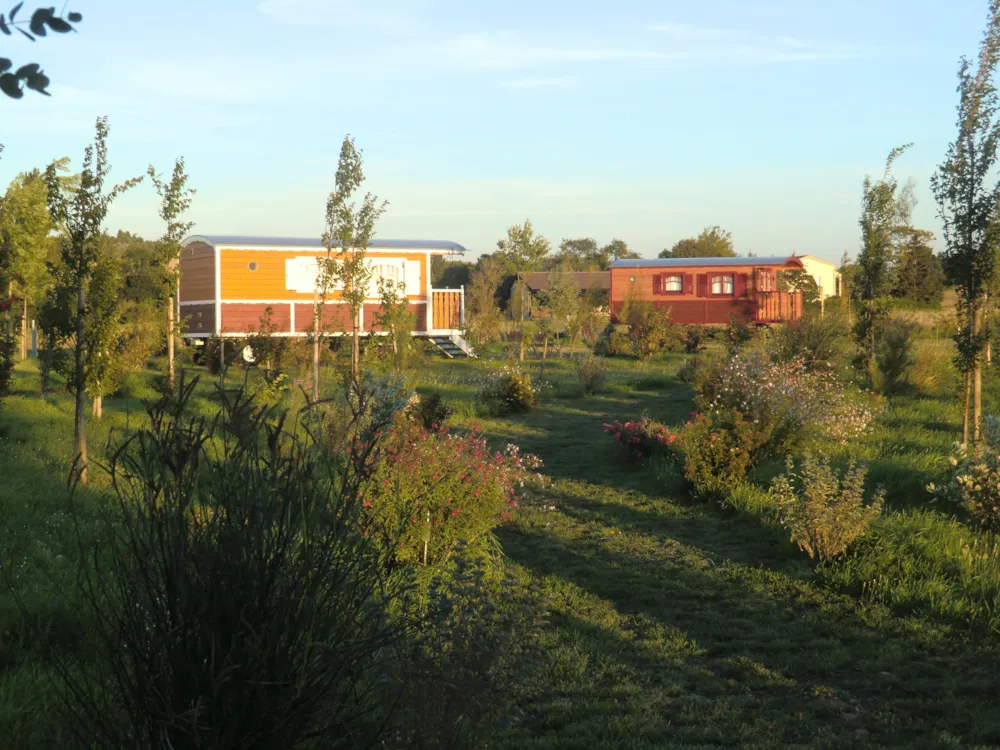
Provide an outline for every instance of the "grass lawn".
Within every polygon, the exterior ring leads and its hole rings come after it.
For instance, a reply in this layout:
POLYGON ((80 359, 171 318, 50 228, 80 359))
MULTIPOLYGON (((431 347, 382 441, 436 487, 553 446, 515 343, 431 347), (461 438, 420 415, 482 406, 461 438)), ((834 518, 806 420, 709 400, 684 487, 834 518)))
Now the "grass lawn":
MULTIPOLYGON (((1000 637, 935 603, 953 594, 934 576, 905 603, 880 590, 878 579, 853 591, 853 579, 817 572, 773 523, 737 509, 692 500, 674 477, 654 467, 643 469, 626 465, 600 423, 647 414, 670 425, 683 421, 692 409, 692 391, 673 377, 681 358, 671 355, 650 364, 612 361, 606 390, 584 399, 568 361, 546 363, 544 378, 552 383, 535 411, 508 418, 478 418, 472 405, 483 362, 432 360, 418 376, 419 391, 437 390, 457 405, 456 426, 477 425, 499 446, 508 441, 542 457, 551 486, 499 533, 508 562, 542 584, 552 612, 543 633, 544 658, 526 667, 512 703, 510 725, 489 743, 496 748, 689 748, 1000 747, 1000 637)), ((47 721, 51 692, 45 679, 47 647, 73 647, 79 629, 70 600, 51 595, 50 588, 73 578, 73 538, 64 485, 71 444, 71 401, 61 393, 47 405, 31 392, 37 376, 24 364, 0 417, 0 504, 3 559, 28 601, 49 624, 49 643, 19 640, 20 616, 5 594, 0 603, 0 747, 57 748, 62 734, 47 721)), ((958 413, 943 384, 939 398, 901 398, 869 437, 838 450, 837 458, 861 458, 872 464, 871 480, 889 488, 890 517, 929 507, 923 485, 945 469, 950 442, 958 435, 958 413)), ((100 445, 110 428, 139 418, 139 400, 107 399, 105 421, 92 432, 91 445, 100 445)), ((79 499, 87 513, 102 502, 103 483, 97 470, 93 483, 79 499)), ((199 396, 206 411, 212 409, 210 387, 204 382, 199 396)), ((761 482, 781 467, 764 466, 758 472, 761 482)), ((991 380, 988 405, 998 403, 991 380)), ((149 390, 139 379, 134 396, 149 390)))

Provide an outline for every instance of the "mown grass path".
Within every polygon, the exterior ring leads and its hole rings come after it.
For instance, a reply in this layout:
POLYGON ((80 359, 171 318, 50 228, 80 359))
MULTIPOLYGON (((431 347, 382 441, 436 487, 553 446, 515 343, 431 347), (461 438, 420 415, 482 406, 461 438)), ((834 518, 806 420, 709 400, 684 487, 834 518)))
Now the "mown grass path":
POLYGON ((542 457, 552 488, 500 534, 507 560, 542 582, 552 609, 540 665, 526 672, 514 723, 497 745, 512 748, 691 748, 1000 747, 1000 652, 994 639, 980 639, 916 618, 903 618, 824 588, 781 531, 746 515, 695 502, 652 471, 627 467, 600 429, 601 422, 645 413, 671 424, 683 420, 691 408, 691 391, 679 383, 644 382, 640 379, 588 400, 557 392, 536 410, 523 416, 482 422, 483 429, 496 441, 511 440, 542 457))

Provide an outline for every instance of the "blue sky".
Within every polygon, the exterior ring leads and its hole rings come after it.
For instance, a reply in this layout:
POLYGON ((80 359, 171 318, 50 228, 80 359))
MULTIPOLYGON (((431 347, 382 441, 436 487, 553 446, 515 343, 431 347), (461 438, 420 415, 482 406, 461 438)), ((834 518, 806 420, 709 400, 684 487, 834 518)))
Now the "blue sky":
MULTIPOLYGON (((78 163, 98 115, 110 116, 113 177, 140 175, 149 162, 166 172, 176 155, 185 155, 197 194, 191 216, 203 233, 319 234, 341 140, 349 132, 365 153, 367 188, 390 203, 378 236, 455 240, 476 253, 491 250, 508 225, 528 219, 555 244, 567 237, 621 238, 649 257, 711 223, 731 229, 738 252, 811 253, 834 260, 857 249, 860 185, 866 173, 880 174, 888 150, 911 140, 915 146, 897 164, 897 175, 917 180, 916 224, 937 231, 936 209, 927 182, 954 134, 956 69, 961 54, 975 55, 985 20, 986 0, 685 0, 244 0, 154 2, 74 0, 68 6, 85 14, 79 33, 36 43, 0 37, 0 55, 41 61, 53 81, 51 99, 0 100, 0 141, 6 144, 0 179, 66 154, 78 163)), ((107 225, 155 237, 160 231, 152 188, 147 184, 115 205, 107 225)))

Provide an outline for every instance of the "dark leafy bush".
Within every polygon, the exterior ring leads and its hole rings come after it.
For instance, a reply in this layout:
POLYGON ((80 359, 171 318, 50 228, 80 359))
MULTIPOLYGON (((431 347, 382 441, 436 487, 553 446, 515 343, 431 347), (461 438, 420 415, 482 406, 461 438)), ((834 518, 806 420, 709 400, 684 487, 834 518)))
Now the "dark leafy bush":
POLYGON ((850 329, 844 315, 834 310, 829 310, 823 317, 815 313, 807 314, 798 320, 779 327, 769 342, 769 348, 777 361, 786 362, 801 359, 808 369, 816 370, 837 371, 842 369, 851 347, 850 329))
POLYGON ((374 409, 350 422, 352 451, 341 455, 329 453, 304 425, 287 425, 283 414, 256 401, 246 387, 220 392, 221 412, 211 420, 188 412, 195 384, 182 378, 178 391, 148 407, 150 425, 110 444, 107 465, 116 508, 99 530, 100 544, 83 550, 81 597, 88 628, 87 663, 60 662, 67 706, 82 747, 235 748, 362 747, 374 740, 380 722, 370 720, 381 704, 379 676, 397 635, 387 607, 395 586, 385 575, 385 550, 360 534, 359 486, 377 460, 384 421, 374 409))
POLYGON ((16 344, 15 339, 0 332, 0 406, 2 406, 2 399, 9 393, 9 389, 15 363, 16 349, 16 344))
POLYGON ((607 366, 601 357, 587 355, 577 359, 576 366, 577 376, 585 394, 592 394, 601 389, 605 385, 607 377, 607 366))
POLYGON ((617 327, 612 326, 607 329, 599 336, 594 348, 595 354, 607 357, 629 357, 634 355, 633 344, 632 340, 626 332, 617 329, 617 327))
POLYGON ((878 333, 875 356, 875 385, 881 394, 888 397, 896 396, 906 387, 909 375, 917 362, 915 351, 915 341, 918 328, 917 324, 911 321, 900 319, 892 319, 882 326, 878 333))
POLYGON ((445 402, 440 393, 432 392, 420 397, 415 407, 410 410, 411 416, 426 430, 437 431, 443 429, 454 410, 445 402))
POLYGON ((755 325, 743 320, 735 315, 731 315, 729 322, 725 330, 725 344, 727 353, 732 356, 742 351, 748 344, 759 336, 759 331, 755 325))
POLYGON ((753 463, 753 453, 760 440, 752 424, 747 423, 739 414, 734 414, 731 422, 725 425, 719 424, 706 415, 695 415, 679 433, 677 444, 679 452, 675 455, 685 479, 690 482, 697 494, 703 496, 724 495, 734 489, 744 480, 753 463))
POLYGON ((683 349, 686 354, 697 354, 703 351, 706 347, 706 336, 704 327, 699 325, 690 325, 686 327, 683 342, 683 349))
POLYGON ((517 368, 508 366, 492 372, 483 379, 479 396, 481 403, 501 414, 529 412, 537 402, 540 390, 534 386, 530 375, 517 368))

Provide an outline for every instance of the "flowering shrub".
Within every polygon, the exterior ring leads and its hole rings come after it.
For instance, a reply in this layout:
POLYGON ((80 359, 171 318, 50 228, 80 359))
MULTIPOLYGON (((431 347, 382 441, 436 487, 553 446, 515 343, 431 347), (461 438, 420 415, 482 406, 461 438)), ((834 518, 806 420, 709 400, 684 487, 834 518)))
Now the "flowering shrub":
POLYGON ((811 430, 834 440, 845 442, 865 432, 874 418, 873 412, 862 403, 860 396, 851 396, 830 372, 809 371, 802 359, 773 363, 761 351, 748 351, 719 363, 711 374, 700 387, 696 402, 700 410, 710 415, 715 423, 732 426, 737 413, 743 421, 754 425, 752 429, 760 443, 754 447, 755 459, 790 451, 811 430))
POLYGON ((482 382, 480 393, 480 400, 485 404, 495 407, 500 414, 531 411, 537 401, 540 388, 533 385, 531 377, 528 373, 522 372, 519 368, 507 366, 488 374, 482 382))
POLYGON ((952 475, 948 483, 939 487, 932 483, 926 488, 935 496, 955 504, 964 509, 972 523, 979 528, 990 533, 1000 530, 1000 435, 996 418, 986 417, 983 427, 983 442, 977 447, 956 443, 954 453, 950 460, 952 467, 952 475))
POLYGON ((576 369, 578 378, 583 389, 586 394, 591 394, 603 387, 606 381, 607 371, 607 367, 602 358, 592 355, 587 355, 577 360, 576 369))
POLYGON ((705 414, 694 414, 680 433, 677 441, 679 450, 675 457, 686 480, 691 483, 696 494, 704 496, 729 492, 742 482, 752 464, 753 448, 759 441, 751 426, 736 412, 730 425, 721 425, 705 414))
POLYGON ((869 506, 864 504, 864 483, 867 470, 851 463, 841 477, 831 467, 828 458, 816 458, 807 454, 797 474, 791 457, 786 462, 787 474, 779 476, 772 482, 772 493, 776 500, 781 521, 789 532, 792 540, 813 559, 830 560, 842 555, 853 542, 862 536, 881 512, 885 494, 882 489, 876 492, 869 506))
POLYGON ((404 421, 386 438, 385 455, 363 489, 364 529, 366 534, 384 542, 397 544, 392 556, 396 565, 418 564, 439 565, 447 561, 458 544, 463 540, 472 548, 480 548, 492 538, 493 529, 511 517, 511 513, 519 507, 520 495, 542 463, 535 455, 521 454, 517 446, 510 444, 501 452, 489 451, 485 438, 474 433, 454 434, 447 431, 428 431, 404 421))
POLYGON ((639 420, 622 423, 618 421, 602 425, 602 430, 612 436, 624 449, 629 457, 644 460, 658 453, 663 453, 669 445, 675 442, 677 436, 668 432, 664 426, 646 417, 639 420))

